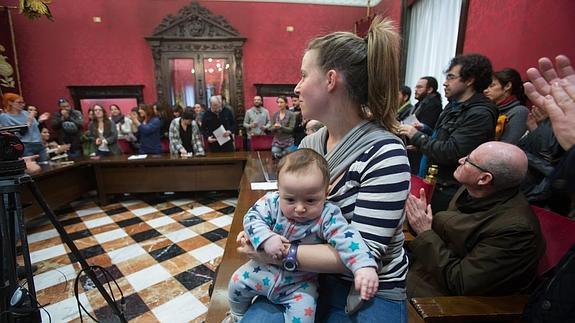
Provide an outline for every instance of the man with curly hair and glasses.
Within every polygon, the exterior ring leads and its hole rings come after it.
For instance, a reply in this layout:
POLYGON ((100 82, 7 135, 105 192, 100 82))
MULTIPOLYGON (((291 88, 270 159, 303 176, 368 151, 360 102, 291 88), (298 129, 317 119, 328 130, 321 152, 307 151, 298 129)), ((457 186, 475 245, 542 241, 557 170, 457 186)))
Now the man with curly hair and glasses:
POLYGON ((421 177, 425 176, 428 167, 433 164, 440 166, 436 186, 431 204, 434 210, 438 211, 445 210, 448 204, 460 185, 453 177, 453 172, 458 167, 457 160, 467 155, 481 144, 494 139, 498 111, 495 105, 483 95, 483 90, 488 87, 492 79, 492 65, 487 57, 477 54, 467 54, 454 57, 451 61, 443 84, 449 103, 440 115, 432 135, 427 134, 411 125, 401 125, 399 133, 408 137, 410 141, 424 156, 421 160, 419 173, 421 177))

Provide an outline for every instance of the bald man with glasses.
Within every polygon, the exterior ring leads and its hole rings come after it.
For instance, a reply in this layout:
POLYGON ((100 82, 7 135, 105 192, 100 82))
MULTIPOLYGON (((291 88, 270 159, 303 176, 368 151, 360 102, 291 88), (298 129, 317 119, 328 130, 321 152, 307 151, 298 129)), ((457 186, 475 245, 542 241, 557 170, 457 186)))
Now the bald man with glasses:
POLYGON ((528 164, 526 154, 516 146, 501 142, 488 142, 479 146, 468 155, 459 159, 459 165, 452 175, 462 185, 451 201, 447 210, 433 214, 432 208, 427 203, 423 189, 418 197, 411 195, 406 203, 406 217, 416 238, 408 244, 411 265, 407 280, 407 297, 417 297, 447 295, 503 295, 524 292, 534 281, 539 260, 546 248, 538 223, 519 187, 526 173, 528 164))

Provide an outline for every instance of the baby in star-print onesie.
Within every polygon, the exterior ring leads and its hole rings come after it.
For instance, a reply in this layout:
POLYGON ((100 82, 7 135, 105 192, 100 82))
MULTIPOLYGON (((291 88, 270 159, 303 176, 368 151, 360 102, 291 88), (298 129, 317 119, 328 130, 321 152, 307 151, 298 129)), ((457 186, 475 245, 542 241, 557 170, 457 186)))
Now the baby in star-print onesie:
MULTIPOLYGON (((362 299, 369 299, 375 295, 378 285, 377 265, 367 246, 358 231, 349 224, 338 207, 326 201, 329 178, 328 166, 324 158, 311 149, 300 149, 282 158, 278 165, 278 192, 270 192, 256 202, 244 217, 244 232, 255 249, 263 249, 267 254, 281 260, 287 253, 286 243, 313 244, 329 243, 336 249, 344 265, 354 273, 355 286, 361 293, 362 299)), ((317 274, 298 270, 290 272, 277 265, 261 263, 251 259, 233 274, 229 284, 228 292, 231 314, 223 322, 238 322, 251 304, 253 297, 258 295, 267 297, 272 303, 284 305, 285 322, 313 322, 315 318, 316 300, 318 295, 317 274)))

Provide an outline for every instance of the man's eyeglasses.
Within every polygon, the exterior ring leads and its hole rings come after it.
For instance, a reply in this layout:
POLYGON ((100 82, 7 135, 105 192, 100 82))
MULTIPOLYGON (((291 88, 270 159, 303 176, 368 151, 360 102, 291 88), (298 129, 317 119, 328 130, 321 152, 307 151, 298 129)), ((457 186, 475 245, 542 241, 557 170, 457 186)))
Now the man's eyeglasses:
POLYGON ((471 161, 470 161, 469 157, 470 157, 469 155, 465 158, 464 162, 469 164, 483 172, 489 173, 490 174, 492 178, 492 182, 494 181, 494 177, 493 173, 486 169, 482 167, 471 161))
POLYGON ((449 74, 446 75, 446 80, 454 80, 461 77, 460 75, 457 75, 449 73, 449 74))

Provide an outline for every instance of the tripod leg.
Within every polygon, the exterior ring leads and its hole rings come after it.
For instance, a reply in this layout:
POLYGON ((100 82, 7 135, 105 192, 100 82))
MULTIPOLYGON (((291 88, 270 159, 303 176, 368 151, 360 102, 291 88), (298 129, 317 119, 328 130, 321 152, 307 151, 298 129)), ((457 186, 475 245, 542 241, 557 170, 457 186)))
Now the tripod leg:
POLYGON ((31 302, 30 306, 36 315, 36 319, 39 323, 41 321, 40 312, 39 312, 34 282, 32 266, 31 262, 28 242, 24 219, 20 201, 20 191, 15 191, 11 197, 12 201, 11 202, 15 210, 15 224, 18 229, 25 269, 28 288, 28 292, 32 298, 30 301, 31 302))
POLYGON ((89 277, 112 310, 115 315, 119 318, 121 322, 127 322, 123 313, 118 306, 112 299, 103 286, 90 266, 81 254, 71 239, 50 208, 33 180, 31 180, 27 183, 30 191, 50 221, 58 232, 63 241, 69 248, 76 259, 89 277))
POLYGON ((0 215, 0 228, 2 239, 1 253, 2 255, 2 269, 1 276, 2 280, 0 286, 0 299, 1 303, 0 308, 3 312, 9 310, 10 306, 10 301, 12 294, 16 288, 17 284, 16 277, 15 244, 14 239, 13 241, 15 225, 12 219, 13 215, 9 209, 8 194, 3 192, 0 201, 0 210, 3 212, 0 215))

